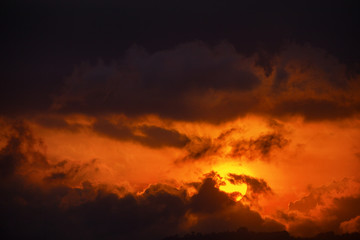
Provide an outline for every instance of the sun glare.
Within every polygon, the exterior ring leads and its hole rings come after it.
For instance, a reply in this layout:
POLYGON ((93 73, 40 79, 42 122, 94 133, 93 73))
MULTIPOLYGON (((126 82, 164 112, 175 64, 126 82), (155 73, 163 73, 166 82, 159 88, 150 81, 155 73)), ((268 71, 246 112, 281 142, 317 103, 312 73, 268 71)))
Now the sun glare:
POLYGON ((223 179, 224 184, 219 187, 220 190, 229 194, 237 201, 241 200, 244 195, 245 195, 247 190, 247 186, 245 183, 239 184, 233 184, 229 181, 227 180, 228 174, 232 173, 233 174, 244 174, 249 175, 249 171, 245 168, 237 163, 233 163, 230 162, 223 164, 217 166, 212 169, 217 172, 223 179))
POLYGON ((246 193, 247 189, 247 185, 245 184, 244 183, 235 185, 226 180, 225 183, 225 185, 221 185, 219 188, 220 190, 224 192, 229 193, 233 196, 234 200, 238 201, 242 199, 242 198, 246 193))

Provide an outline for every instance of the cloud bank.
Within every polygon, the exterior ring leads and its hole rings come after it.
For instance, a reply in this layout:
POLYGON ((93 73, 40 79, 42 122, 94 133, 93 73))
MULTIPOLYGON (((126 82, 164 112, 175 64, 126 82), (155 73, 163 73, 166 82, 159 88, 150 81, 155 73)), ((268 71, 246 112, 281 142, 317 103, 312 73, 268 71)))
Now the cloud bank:
POLYGON ((230 44, 226 43, 211 47, 202 42, 192 42, 179 45, 175 48, 156 52, 151 54, 139 47, 133 47, 119 61, 112 64, 106 64, 100 61, 96 66, 84 64, 77 67, 72 75, 68 77, 61 93, 57 95, 52 108, 64 113, 83 113, 97 116, 107 114, 121 113, 130 116, 154 114, 167 119, 193 121, 203 121, 215 123, 226 121, 251 113, 281 117, 286 116, 299 115, 310 121, 345 118, 357 115, 359 111, 360 101, 357 93, 359 89, 359 75, 349 74, 347 66, 320 49, 292 44, 287 45, 278 53, 267 60, 267 65, 258 65, 260 54, 245 57, 230 44))

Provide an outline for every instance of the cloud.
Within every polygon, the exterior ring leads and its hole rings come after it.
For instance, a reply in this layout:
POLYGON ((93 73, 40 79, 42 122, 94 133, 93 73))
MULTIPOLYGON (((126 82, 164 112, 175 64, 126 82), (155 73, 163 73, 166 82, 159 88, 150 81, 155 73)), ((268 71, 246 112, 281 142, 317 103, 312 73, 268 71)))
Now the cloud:
POLYGON ((133 193, 128 191, 126 187, 98 184, 91 181, 93 175, 90 171, 96 171, 96 159, 80 165, 64 160, 54 164, 48 163, 46 157, 38 147, 37 141, 25 124, 19 123, 10 128, 6 143, 1 150, 0 161, 2 165, 9 166, 1 177, 0 188, 1 193, 0 204, 1 238, 17 239, 27 237, 33 238, 72 239, 76 238, 97 239, 157 239, 177 233, 183 233, 195 230, 206 232, 227 229, 234 230, 241 226, 263 231, 284 229, 284 226, 274 220, 263 219, 260 214, 241 203, 236 202, 227 194, 219 190, 216 174, 209 174, 198 183, 189 183, 177 188, 164 184, 152 184, 141 193, 133 193), (188 193, 187 189, 190 185, 196 188, 197 192, 192 195, 188 193), (13 164, 7 164, 7 159, 11 160, 13 164))
POLYGON ((214 155, 221 149, 222 145, 215 140, 215 141, 210 138, 193 137, 187 145, 186 147, 187 153, 187 155, 179 161, 176 162, 182 162, 199 160, 204 158, 205 157, 214 155))
POLYGON ((43 172, 46 174, 42 180, 51 184, 61 184, 59 183, 66 184, 72 186, 78 185, 82 182, 87 180, 96 175, 99 171, 98 163, 97 159, 92 159, 92 160, 81 163, 72 162, 64 160, 52 165, 48 167, 47 171, 43 172))
POLYGON ((309 190, 309 194, 296 201, 289 203, 289 209, 299 211, 304 213, 308 213, 312 210, 318 207, 325 207, 329 205, 329 203, 336 199, 344 197, 348 197, 353 196, 351 195, 360 191, 360 187, 359 182, 348 178, 345 178, 340 181, 335 181, 330 184, 321 186, 316 188, 310 186, 309 190))
POLYGON ((332 183, 328 185, 310 189, 310 193, 299 200, 294 202, 290 202, 289 207, 289 211, 284 220, 288 221, 289 225, 288 231, 295 236, 313 236, 319 233, 324 232, 333 231, 337 233, 345 233, 348 226, 353 227, 356 222, 354 219, 360 214, 360 201, 359 192, 360 194, 359 182, 349 179, 344 179, 341 181, 332 183))
MULTIPOLYGON (((352 117, 359 114, 360 100, 357 93, 360 89, 358 72, 350 72, 347 66, 323 50, 308 45, 284 44, 280 51, 270 54, 260 50, 248 55, 238 52, 232 44, 225 42, 214 46, 199 41, 185 43, 166 49, 158 50, 150 53, 137 45, 128 49, 125 54, 119 54, 119 60, 110 64, 102 61, 95 64, 79 63, 69 75, 63 79, 62 87, 56 87, 57 91, 51 90, 52 102, 44 101, 40 104, 32 101, 27 102, 26 110, 17 105, 10 110, 5 105, 2 111, 16 116, 25 114, 84 114, 90 116, 100 117, 117 114, 123 114, 130 118, 152 114, 164 119, 218 123, 229 121, 247 114, 264 115, 277 118, 298 115, 309 121, 334 120, 352 117)), ((69 126, 60 120, 43 117, 36 120, 41 124, 60 128, 69 126)), ((49 99, 34 90, 33 95, 49 99)), ((45 86, 51 89, 55 87, 45 86)))
POLYGON ((229 196, 215 187, 217 183, 214 179, 210 178, 206 178, 199 189, 198 193, 191 198, 190 203, 190 208, 192 212, 199 213, 213 213, 227 208, 230 206, 235 204, 235 202, 229 198, 229 196))
POLYGON ((340 224, 340 228, 343 233, 347 233, 360 232, 360 216, 356 216, 356 217, 351 219, 347 221, 345 221, 340 224))
POLYGON ((343 197, 339 198, 335 198, 330 202, 332 204, 321 207, 321 215, 311 215, 303 216, 299 214, 294 221, 290 222, 288 230, 290 233, 296 236, 313 236, 322 232, 327 232, 332 231, 339 234, 340 233, 348 232, 351 230, 352 232, 356 231, 357 223, 356 217, 360 214, 360 197, 343 197))
POLYGON ((247 186, 247 192, 245 196, 243 197, 246 199, 251 201, 249 202, 254 202, 258 199, 260 195, 265 195, 272 194, 272 190, 265 180, 252 177, 244 174, 240 175, 230 173, 227 178, 230 183, 235 184, 240 184, 245 183, 247 186))
POLYGON ((75 131, 79 130, 84 127, 84 126, 78 123, 70 123, 66 121, 65 116, 56 116, 49 114, 50 115, 35 116, 31 121, 43 127, 54 129, 57 129, 75 131))
POLYGON ((165 185, 159 185, 151 186, 140 195, 126 193, 121 197, 103 188, 94 186, 85 182, 81 188, 71 188, 61 185, 45 190, 37 186, 30 187, 24 182, 15 183, 11 181, 11 185, 3 186, 1 190, 14 189, 10 192, 5 190, 7 202, 3 197, 1 203, 2 208, 1 221, 7 223, 3 225, 2 237, 14 238, 50 236, 55 239, 76 238, 99 239, 97 238, 110 239, 118 238, 125 239, 157 239, 177 233, 195 230, 203 232, 228 229, 234 230, 240 226, 245 226, 251 229, 268 231, 275 230, 283 230, 284 228, 281 224, 269 219, 264 220, 259 214, 240 204, 235 204, 226 194, 219 191, 211 179, 205 179, 202 183, 198 193, 188 199, 184 191, 165 185), (184 229, 190 212, 199 220, 184 229), (25 183, 26 188, 20 188, 25 183), (201 204, 206 204, 204 208, 201 204))
POLYGON ((261 135, 255 139, 235 141, 232 144, 232 149, 230 154, 232 157, 236 157, 247 156, 248 159, 251 160, 260 155, 262 159, 267 159, 272 151, 276 149, 281 149, 285 147, 289 142, 283 135, 279 133, 273 132, 274 133, 265 134, 261 135))
MULTIPOLYGON (((84 66, 77 69, 67 80, 63 93, 55 99, 54 108, 64 112, 81 112, 89 114, 123 113, 129 116, 136 116, 144 114, 156 114, 162 117, 184 120, 194 120, 215 121, 236 116, 232 112, 232 104, 224 92, 241 92, 248 91, 260 84, 260 80, 248 67, 248 63, 236 51, 230 44, 224 44, 212 49, 199 41, 180 45, 175 48, 150 54, 139 48, 130 49, 127 54, 119 64, 108 66, 101 63, 95 66, 84 66)), ((237 107, 248 109, 247 105, 237 107)))
POLYGON ((279 104, 275 107, 274 112, 280 114, 280 115, 285 113, 289 115, 294 115, 299 114, 306 117, 307 120, 311 120, 315 121, 317 120, 328 119, 332 120, 345 118, 353 116, 359 112, 360 107, 357 103, 353 105, 344 104, 344 103, 331 100, 325 100, 315 99, 309 98, 311 99, 300 99, 285 101, 279 104))
POLYGON ((4 178, 11 177, 19 171, 22 171, 25 175, 27 171, 27 167, 31 168, 34 167, 41 169, 41 168, 46 169, 49 165, 44 155, 42 154, 43 144, 41 140, 34 137, 31 131, 28 127, 24 122, 17 120, 8 120, 7 124, 9 127, 7 133, 5 128, 3 129, 6 142, 6 144, 0 151, 0 178, 4 178))
POLYGON ((217 231, 236 229, 240 226, 253 230, 260 231, 279 231, 284 230, 284 226, 280 223, 271 219, 263 219, 258 212, 251 210, 250 207, 240 202, 236 202, 227 194, 219 190, 215 185, 218 185, 218 181, 216 173, 210 173, 203 181, 198 191, 199 192, 190 198, 190 214, 186 217, 194 218, 193 222, 190 226, 191 231, 205 232, 205 233, 217 231))
POLYGON ((103 117, 95 118, 88 118, 84 116, 77 117, 73 115, 39 115, 41 116, 36 116, 30 120, 30 123, 34 123, 42 127, 57 130, 65 130, 73 132, 88 131, 92 131, 100 135, 110 138, 122 141, 130 141, 138 143, 151 148, 171 147, 182 148, 191 140, 185 135, 180 133, 174 129, 169 129, 153 125, 150 123, 146 123, 138 122, 134 119, 124 118, 120 119, 101 118, 103 117))
POLYGON ((133 127, 120 123, 115 124, 110 122, 106 120, 97 120, 93 125, 93 129, 95 132, 105 136, 119 140, 128 141, 133 141, 149 147, 157 148, 162 147, 175 147, 180 148, 185 146, 189 142, 189 138, 185 135, 181 134, 177 131, 173 129, 165 129, 160 127, 154 126, 144 125, 133 127))
POLYGON ((110 65, 100 62, 96 66, 86 65, 77 67, 72 75, 67 78, 62 93, 56 96, 53 106, 58 112, 73 113, 81 112, 89 115, 124 114, 128 116, 137 116, 152 114, 169 119, 191 121, 202 121, 216 123, 230 120, 249 113, 279 117, 299 115, 310 121, 351 117, 359 113, 360 101, 355 92, 360 88, 358 81, 360 76, 347 74, 347 67, 321 49, 293 44, 285 45, 279 53, 269 56, 263 62, 259 52, 248 58, 236 51, 231 44, 225 43, 211 47, 202 42, 191 42, 186 44, 181 44, 171 49, 159 51, 150 54, 140 47, 134 47, 118 62, 110 65))
MULTIPOLYGON (((204 137, 194 137, 190 138, 190 142, 186 145, 187 154, 183 159, 176 161, 179 162, 205 160, 214 156, 221 156, 239 159, 245 156, 247 160, 251 161, 258 159, 265 161, 269 161, 272 153, 287 146, 291 142, 281 132, 279 129, 275 131, 257 136, 254 138, 245 138, 246 135, 238 129, 233 128, 224 131, 214 138, 204 137)), ((281 126, 271 126, 274 128, 281 128, 281 126)))

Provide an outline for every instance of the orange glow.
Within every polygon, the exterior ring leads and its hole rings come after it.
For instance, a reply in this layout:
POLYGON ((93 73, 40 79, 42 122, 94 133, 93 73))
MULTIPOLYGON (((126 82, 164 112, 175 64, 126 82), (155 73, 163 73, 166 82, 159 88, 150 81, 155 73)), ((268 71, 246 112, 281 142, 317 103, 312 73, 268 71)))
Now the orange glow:
POLYGON ((238 201, 242 199, 242 198, 246 193, 247 189, 247 185, 243 183, 238 185, 235 185, 226 180, 225 181, 225 185, 222 185, 218 188, 222 191, 223 191, 227 193, 234 194, 235 196, 235 200, 238 201))
MULTIPOLYGON (((83 182, 88 181, 95 185, 105 185, 120 197, 125 191, 142 194, 154 184, 163 184, 180 189, 186 189, 188 198, 198 193, 197 185, 186 185, 190 183, 200 183, 206 174, 213 172, 217 174, 217 187, 233 200, 238 201, 247 196, 245 204, 251 204, 251 197, 256 196, 256 204, 251 207, 264 217, 270 216, 279 221, 276 214, 280 211, 284 212, 289 211, 289 203, 295 202, 308 195, 310 190, 329 185, 332 181, 340 182, 345 178, 360 180, 358 169, 360 168, 359 154, 360 142, 360 122, 357 118, 340 121, 324 122, 305 122, 300 116, 276 121, 273 125, 269 124, 269 119, 251 115, 218 125, 204 123, 167 121, 152 117, 130 121, 133 126, 147 125, 160 127, 166 129, 173 129, 186 136, 198 146, 189 144, 182 148, 170 147, 169 146, 154 148, 144 145, 139 142, 112 138, 99 134, 92 128, 94 120, 80 116, 68 116, 63 118, 69 123, 82 126, 76 130, 49 128, 28 120, 29 126, 36 137, 41 138, 44 144, 44 154, 52 167, 66 161, 66 165, 45 170, 33 169, 33 165, 26 165, 28 178, 40 182, 53 173, 68 173, 68 178, 61 179, 61 183, 71 187, 81 187, 83 182), (253 186, 248 183, 232 184, 229 180, 229 174, 244 175, 256 180, 263 180, 271 189, 271 194, 254 193, 253 186), (259 137, 270 135, 281 135, 288 143, 279 147, 275 141, 275 147, 262 154, 255 144, 259 137), (238 154, 233 154, 235 148, 239 148, 238 154), (116 190, 123 187, 124 191, 116 190), (337 161, 342 158, 347 161, 337 161)), ((316 218, 322 217, 320 208, 307 213, 316 218)), ((333 195, 322 199, 325 204, 331 203, 333 195)), ((346 195, 350 196, 359 190, 348 189, 346 195)), ((0 138, 0 146, 4 147, 7 143, 0 138)), ((190 222, 195 221, 199 216, 193 215, 190 222)), ((337 197, 341 197, 345 193, 343 189, 337 197)), ((271 143, 262 143, 265 147, 271 143)))
POLYGON ((243 167, 233 162, 227 162, 229 163, 221 164, 213 168, 213 170, 219 174, 223 181, 223 182, 219 187, 220 190, 230 194, 234 195, 234 199, 237 201, 241 200, 244 195, 245 195, 247 190, 247 186, 245 183, 239 184, 233 184, 229 181, 227 179, 228 174, 232 173, 239 174, 244 174, 248 175, 249 173, 250 172, 243 167))

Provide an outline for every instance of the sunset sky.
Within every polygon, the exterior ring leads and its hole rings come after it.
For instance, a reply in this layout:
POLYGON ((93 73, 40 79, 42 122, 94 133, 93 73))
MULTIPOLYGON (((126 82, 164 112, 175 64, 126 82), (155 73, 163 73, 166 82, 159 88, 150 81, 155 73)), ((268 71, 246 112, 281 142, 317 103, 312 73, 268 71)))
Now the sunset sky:
POLYGON ((158 239, 177 234, 235 231, 241 226, 255 232, 286 231, 297 237, 312 237, 320 233, 332 231, 337 234, 360 232, 360 41, 359 6, 357 1, 170 1, 160 0, 150 1, 134 0, 80 1, 13 0, 2 3, 1 29, 0 136, 0 238, 5 239, 158 239))

